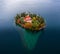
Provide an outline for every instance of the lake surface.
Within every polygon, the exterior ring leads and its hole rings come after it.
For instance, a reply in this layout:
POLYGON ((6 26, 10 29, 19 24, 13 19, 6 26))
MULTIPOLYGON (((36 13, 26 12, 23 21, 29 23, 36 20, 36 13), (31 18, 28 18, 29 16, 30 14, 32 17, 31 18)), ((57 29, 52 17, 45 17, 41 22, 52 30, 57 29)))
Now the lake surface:
POLYGON ((23 1, 25 0, 0 0, 0 54, 5 54, 3 53, 10 54, 30 54, 28 53, 33 54, 60 54, 60 1, 58 0, 32 0, 34 1, 30 0, 29 1, 27 0, 23 1), (19 33, 16 28, 16 25, 14 23, 14 18, 17 13, 20 13, 25 11, 31 11, 29 12, 35 13, 44 17, 46 21, 46 28, 43 33, 44 34, 40 36, 36 45, 35 49, 31 51, 30 51, 26 49, 25 49, 23 45, 20 37, 22 34, 19 34, 19 33))

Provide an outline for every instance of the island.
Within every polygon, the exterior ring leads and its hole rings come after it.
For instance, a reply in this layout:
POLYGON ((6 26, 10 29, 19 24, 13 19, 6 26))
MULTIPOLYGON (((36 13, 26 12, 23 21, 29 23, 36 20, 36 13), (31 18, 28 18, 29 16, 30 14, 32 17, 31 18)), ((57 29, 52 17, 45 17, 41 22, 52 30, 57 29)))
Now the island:
POLYGON ((17 28, 18 30, 19 30, 19 32, 22 42, 25 48, 26 48, 30 50, 34 49, 38 40, 40 35, 41 36, 43 33, 44 28, 45 28, 46 24, 45 24, 45 19, 43 17, 33 13, 28 12, 28 13, 25 12, 18 14, 15 16, 15 24, 17 27, 19 27, 17 28), (21 28, 21 29, 18 29, 18 28, 21 28), (22 29, 22 30, 21 30, 22 29))
POLYGON ((16 25, 19 25, 17 26, 22 27, 29 30, 33 31, 37 31, 45 28, 45 21, 43 17, 41 16, 39 16, 35 14, 33 14, 29 12, 29 13, 24 12, 20 14, 18 14, 16 15, 15 20, 16 25))

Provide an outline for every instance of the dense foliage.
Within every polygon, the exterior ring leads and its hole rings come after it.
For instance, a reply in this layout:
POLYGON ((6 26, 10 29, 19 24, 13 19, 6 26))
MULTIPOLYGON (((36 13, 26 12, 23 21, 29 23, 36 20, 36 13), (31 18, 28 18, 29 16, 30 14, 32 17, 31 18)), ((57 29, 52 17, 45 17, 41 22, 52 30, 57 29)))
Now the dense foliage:
POLYGON ((29 12, 29 13, 24 12, 20 14, 18 14, 16 15, 15 20, 16 25, 20 26, 26 29, 35 30, 39 30, 45 28, 45 23, 44 18, 35 14, 33 14, 29 12))

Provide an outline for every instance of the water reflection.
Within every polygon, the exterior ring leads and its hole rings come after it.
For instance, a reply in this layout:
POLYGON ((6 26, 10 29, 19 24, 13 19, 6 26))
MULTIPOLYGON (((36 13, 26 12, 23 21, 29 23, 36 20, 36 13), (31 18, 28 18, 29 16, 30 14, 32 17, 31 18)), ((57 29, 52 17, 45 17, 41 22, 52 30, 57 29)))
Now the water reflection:
POLYGON ((40 37, 41 37, 43 33, 44 35, 44 30, 38 31, 32 31, 26 30, 22 28, 17 27, 17 31, 19 32, 20 36, 22 42, 24 47, 29 50, 33 50, 35 47, 39 38, 40 37))

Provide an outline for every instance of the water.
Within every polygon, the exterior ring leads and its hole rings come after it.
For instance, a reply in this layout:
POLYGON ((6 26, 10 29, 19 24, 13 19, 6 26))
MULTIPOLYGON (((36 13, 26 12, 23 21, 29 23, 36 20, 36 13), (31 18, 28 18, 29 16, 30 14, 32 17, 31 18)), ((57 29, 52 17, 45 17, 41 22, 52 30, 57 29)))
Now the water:
POLYGON ((31 0, 27 1, 29 0, 23 1, 25 0, 20 1, 22 0, 12 0, 14 1, 10 0, 0 0, 0 54, 5 54, 3 53, 10 54, 30 54, 28 53, 33 54, 60 54, 60 1, 58 0, 32 0, 34 1, 31 0), (24 47, 21 41, 21 40, 20 36, 23 34, 19 34, 19 33, 16 29, 16 27, 14 23, 14 16, 18 13, 20 13, 24 11, 29 11, 35 13, 37 13, 39 16, 39 14, 45 18, 46 22, 46 28, 43 33, 43 35, 39 37, 38 41, 34 50, 30 51, 29 51, 26 49, 24 47))

